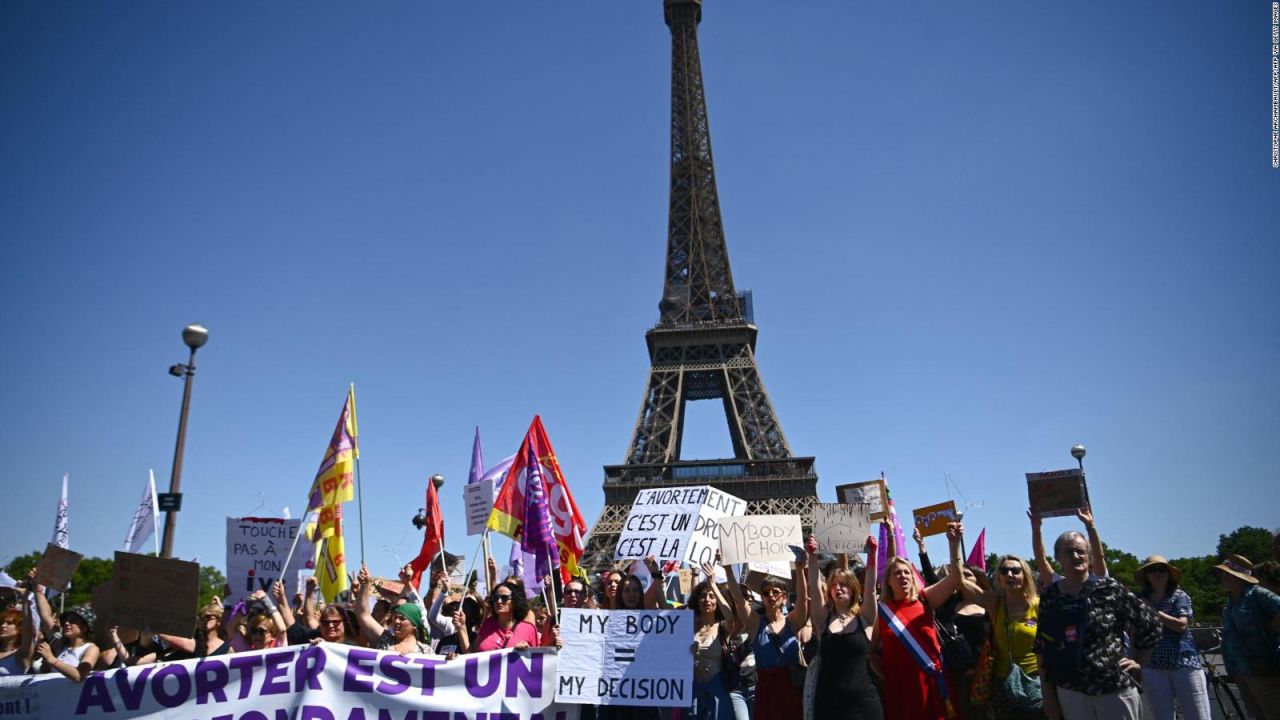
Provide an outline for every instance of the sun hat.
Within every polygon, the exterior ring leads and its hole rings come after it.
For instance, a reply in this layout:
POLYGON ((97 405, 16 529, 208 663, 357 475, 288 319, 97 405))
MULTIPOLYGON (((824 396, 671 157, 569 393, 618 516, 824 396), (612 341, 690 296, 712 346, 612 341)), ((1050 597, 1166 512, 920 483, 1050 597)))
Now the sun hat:
POLYGON ((78 618, 87 626, 88 631, 87 635, 92 635, 96 621, 96 615, 90 607, 83 605, 79 605, 68 608, 58 615, 60 623, 68 616, 74 616, 78 618))
POLYGON ((1154 555, 1147 558, 1139 568, 1135 572, 1135 578, 1140 583, 1144 583, 1147 570, 1151 567, 1161 565, 1165 566, 1168 570, 1170 578, 1173 582, 1180 582, 1183 573, 1177 568, 1171 565, 1163 556, 1158 555, 1154 555))
POLYGON ((1246 582, 1252 584, 1256 584, 1260 581, 1252 575, 1253 563, 1249 561, 1246 557, 1237 554, 1227 555, 1223 562, 1214 567, 1214 570, 1229 574, 1246 582))

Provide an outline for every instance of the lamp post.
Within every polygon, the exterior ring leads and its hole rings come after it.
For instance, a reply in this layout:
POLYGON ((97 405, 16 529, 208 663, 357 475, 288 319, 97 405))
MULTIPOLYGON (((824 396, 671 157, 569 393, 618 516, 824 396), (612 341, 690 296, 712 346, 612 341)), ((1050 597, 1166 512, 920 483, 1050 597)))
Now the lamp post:
POLYGON ((1086 455, 1086 447, 1082 444, 1074 444, 1070 451, 1071 455, 1078 461, 1079 468, 1083 473, 1083 460, 1086 455))
POLYGON ((192 324, 183 329, 182 336, 183 342, 190 350, 189 360, 187 364, 175 364, 168 369, 172 376, 185 378, 184 389, 169 490, 170 499, 166 510, 161 553, 160 557, 171 558, 176 520, 176 513, 180 507, 180 487, 187 422, 194 374, 196 367, 194 362, 196 351, 206 343, 208 338, 208 330, 200 324, 192 324))

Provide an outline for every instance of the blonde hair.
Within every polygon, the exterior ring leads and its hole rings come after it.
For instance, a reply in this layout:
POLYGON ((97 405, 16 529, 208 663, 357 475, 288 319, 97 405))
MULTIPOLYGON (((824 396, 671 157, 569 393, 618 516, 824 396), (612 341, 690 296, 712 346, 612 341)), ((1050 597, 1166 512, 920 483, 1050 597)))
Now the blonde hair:
POLYGON ((1005 555, 998 558, 995 565, 997 577, 997 592, 1003 596, 1004 590, 998 579, 999 569, 1004 563, 1012 561, 1018 563, 1022 570, 1023 580, 1021 591, 1027 603, 1033 607, 1038 605, 1038 595, 1037 584, 1032 575, 1032 569, 1027 561, 1015 555, 1005 555))
POLYGON ((895 556, 886 564, 884 585, 890 590, 887 594, 896 601, 915 601, 919 599, 920 588, 916 576, 915 568, 907 558, 900 556, 895 556), (901 565, 908 568, 911 581, 905 598, 897 598, 896 591, 889 579, 895 565, 901 565))
POLYGON ((862 596, 862 588, 855 572, 851 570, 837 568, 832 572, 827 580, 825 592, 829 607, 834 611, 835 605, 832 593, 837 584, 842 584, 849 588, 851 597, 850 612, 858 612, 862 596))

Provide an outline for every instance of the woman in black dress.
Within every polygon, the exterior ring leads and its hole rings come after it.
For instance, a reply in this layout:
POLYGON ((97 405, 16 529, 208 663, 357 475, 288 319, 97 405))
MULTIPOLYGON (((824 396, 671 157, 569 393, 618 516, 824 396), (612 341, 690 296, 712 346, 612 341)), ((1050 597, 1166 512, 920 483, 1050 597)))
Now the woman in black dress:
MULTIPOLYGON (((878 692, 871 679, 868 663, 872 633, 877 621, 878 596, 875 588, 877 545, 875 538, 868 538, 868 563, 865 576, 872 581, 862 588, 854 573, 845 569, 835 569, 830 576, 826 593, 822 592, 818 568, 820 564, 810 557, 808 564, 810 614, 815 631, 822 628, 819 650, 821 660, 814 703, 813 720, 845 720, 852 717, 861 720, 884 718, 878 692)), ((811 555, 818 550, 816 540, 810 536, 806 550, 811 555)))

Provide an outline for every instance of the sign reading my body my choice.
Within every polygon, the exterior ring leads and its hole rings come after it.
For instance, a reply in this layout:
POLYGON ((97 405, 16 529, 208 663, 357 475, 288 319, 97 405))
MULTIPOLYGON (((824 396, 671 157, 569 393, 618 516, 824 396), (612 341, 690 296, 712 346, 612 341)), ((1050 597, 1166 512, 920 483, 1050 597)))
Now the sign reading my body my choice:
POLYGON ((689 649, 694 633, 692 611, 609 611, 566 608, 562 610, 560 629, 563 646, 559 653, 556 684, 556 702, 589 704, 668 707, 689 707, 693 697, 693 658, 689 649))
POLYGON ((714 561, 720 538, 720 520, 725 517, 745 515, 746 503, 741 499, 708 486, 647 489, 639 492, 628 516, 614 553, 615 559, 636 559, 652 555, 662 561, 680 561, 695 565, 714 561))

